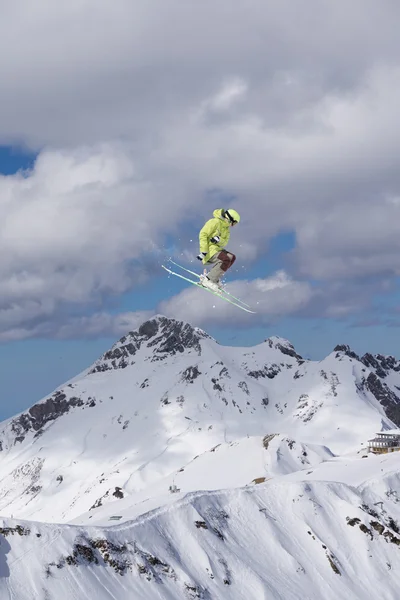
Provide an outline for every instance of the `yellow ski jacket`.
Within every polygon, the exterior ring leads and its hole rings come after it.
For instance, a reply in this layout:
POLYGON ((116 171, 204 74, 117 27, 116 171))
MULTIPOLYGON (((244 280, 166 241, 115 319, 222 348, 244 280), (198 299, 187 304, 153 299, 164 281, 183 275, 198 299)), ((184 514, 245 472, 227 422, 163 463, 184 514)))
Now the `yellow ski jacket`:
POLYGON ((207 263, 209 259, 224 248, 228 244, 230 237, 230 224, 221 216, 225 209, 216 209, 213 213, 213 218, 207 221, 199 233, 200 253, 206 252, 207 253, 203 260, 203 264, 207 263), (211 238, 215 237, 217 235, 220 239, 218 243, 211 242, 211 238))

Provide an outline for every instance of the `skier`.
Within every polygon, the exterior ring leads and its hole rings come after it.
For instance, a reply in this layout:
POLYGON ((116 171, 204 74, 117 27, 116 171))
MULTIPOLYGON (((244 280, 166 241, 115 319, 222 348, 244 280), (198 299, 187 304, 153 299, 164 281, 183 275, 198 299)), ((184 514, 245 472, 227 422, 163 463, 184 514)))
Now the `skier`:
POLYGON ((212 264, 213 266, 209 273, 200 276, 200 281, 201 285, 215 292, 221 291, 223 287, 220 279, 233 264, 236 258, 234 254, 223 248, 228 244, 230 237, 230 227, 240 222, 240 216, 236 210, 232 209, 216 209, 213 213, 213 218, 207 221, 199 233, 200 252, 197 258, 205 264, 212 264))

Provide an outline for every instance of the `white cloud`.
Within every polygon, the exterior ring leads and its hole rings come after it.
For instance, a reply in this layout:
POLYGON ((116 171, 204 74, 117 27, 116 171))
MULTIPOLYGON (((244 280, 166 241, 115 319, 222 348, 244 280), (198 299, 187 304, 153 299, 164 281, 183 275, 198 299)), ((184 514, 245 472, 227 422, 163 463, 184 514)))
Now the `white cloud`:
POLYGON ((251 281, 237 280, 231 282, 228 288, 229 292, 247 303, 256 311, 256 315, 249 314, 205 291, 190 287, 179 294, 161 303, 158 308, 159 312, 168 316, 185 320, 199 326, 205 326, 210 323, 222 326, 235 326, 239 324, 255 324, 272 319, 297 313, 311 301, 313 294, 311 287, 306 283, 293 280, 284 271, 280 271, 265 279, 259 278, 251 281))
POLYGON ((160 192, 161 182, 146 181, 143 175, 138 176, 128 148, 105 144, 100 147, 74 151, 45 151, 40 155, 32 172, 0 178, 0 208, 2 216, 0 224, 0 329, 35 321, 40 318, 51 319, 63 305, 100 306, 104 296, 120 294, 146 279, 146 262, 165 234, 175 226, 176 215, 187 202, 183 192, 167 182, 160 192), (162 192, 169 197, 169 212, 157 210, 162 192))
POLYGON ((210 100, 209 105, 212 109, 219 111, 223 111, 228 109, 244 95, 247 91, 248 86, 244 81, 238 78, 225 83, 217 94, 210 100))
MULTIPOLYGON (((238 264, 256 259, 267 249, 270 239, 282 231, 295 231, 297 246, 291 257, 293 274, 288 282, 259 278, 272 287, 263 297, 265 315, 272 314, 280 302, 285 315, 305 304, 311 288, 300 277, 334 281, 392 277, 398 274, 399 239, 400 153, 400 40, 397 29, 400 8, 389 0, 327 3, 311 0, 306 7, 296 7, 288 0, 270 3, 225 0, 183 3, 177 0, 134 3, 127 0, 77 0, 55 7, 54 2, 20 0, 8 6, 0 21, 0 66, 2 89, 0 112, 0 143, 19 142, 42 149, 32 173, 0 178, 0 332, 37 331, 38 321, 60 323, 60 311, 102 310, 105 298, 123 293, 146 279, 149 253, 155 256, 165 236, 173 236, 181 252, 189 251, 185 228, 190 221, 197 229, 217 206, 205 191, 220 190, 239 209, 243 220, 232 236, 232 249, 238 256, 237 270, 244 271, 238 264)), ((246 285, 256 302, 262 290, 252 281, 246 285)), ((189 314, 184 296, 170 305, 189 314)))
POLYGON ((209 118, 211 123, 213 117, 220 118, 230 112, 241 99, 243 101, 248 89, 248 86, 246 82, 239 78, 235 78, 225 82, 221 85, 219 90, 209 98, 205 99, 201 104, 199 109, 194 112, 193 118, 195 122, 203 123, 207 123, 209 118))

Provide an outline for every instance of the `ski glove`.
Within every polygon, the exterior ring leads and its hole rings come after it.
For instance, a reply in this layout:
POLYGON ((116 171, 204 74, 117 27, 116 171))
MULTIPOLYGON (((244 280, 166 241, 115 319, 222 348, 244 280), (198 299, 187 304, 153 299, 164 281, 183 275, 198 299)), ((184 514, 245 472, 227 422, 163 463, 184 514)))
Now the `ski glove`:
POLYGON ((215 244, 218 244, 220 241, 220 236, 216 235, 210 239, 211 242, 215 244))
POLYGON ((197 257, 198 260, 203 261, 203 260, 207 254, 206 252, 201 252, 197 257))

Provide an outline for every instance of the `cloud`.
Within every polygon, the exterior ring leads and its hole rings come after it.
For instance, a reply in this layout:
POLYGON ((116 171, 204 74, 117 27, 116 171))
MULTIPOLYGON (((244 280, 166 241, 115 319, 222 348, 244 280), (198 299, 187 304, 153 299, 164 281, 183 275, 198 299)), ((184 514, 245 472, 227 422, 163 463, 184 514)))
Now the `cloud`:
MULTIPOLYGON (((364 284, 340 282, 332 282, 321 286, 311 285, 305 281, 294 280, 287 272, 280 270, 269 277, 250 280, 237 280, 229 282, 228 291, 240 298, 256 311, 256 314, 249 314, 204 291, 189 286, 178 294, 160 302, 154 309, 117 313, 98 311, 88 315, 80 315, 76 316, 57 310, 54 305, 49 306, 48 316, 41 313, 44 308, 22 306, 15 319, 8 318, 7 325, 0 333, 0 342, 4 342, 36 337, 62 339, 83 339, 105 337, 120 337, 129 331, 137 329, 139 325, 157 313, 188 322, 206 329, 212 325, 229 328, 272 324, 283 317, 293 317, 305 319, 323 319, 346 320, 352 327, 361 326, 365 327, 375 325, 390 326, 396 323, 395 318, 389 319, 387 315, 397 315, 396 309, 389 309, 386 316, 379 318, 371 315, 373 290, 383 293, 393 286, 390 280, 383 283, 363 282, 364 284), (19 327, 19 322, 27 324, 19 327), (37 309, 34 314, 28 312, 37 309), (364 318, 360 318, 360 314, 365 314, 364 318), (27 314, 32 318, 27 320, 27 314)), ((175 279, 171 277, 165 285, 166 297, 171 293, 175 279)))
POLYGON ((198 110, 195 111, 193 117, 194 121, 202 122, 207 125, 211 125, 214 123, 221 123, 224 119, 229 120, 235 117, 235 109, 240 105, 240 101, 245 99, 246 94, 248 90, 248 84, 242 79, 237 77, 233 79, 222 83, 219 90, 210 97, 204 100, 201 104, 198 110))
POLYGON ((0 178, 0 208, 2 216, 0 224, 0 331, 31 323, 33 328, 37 319, 58 319, 58 313, 68 306, 78 309, 90 305, 94 310, 101 306, 106 298, 118 295, 145 281, 151 269, 153 250, 156 254, 164 235, 176 227, 176 215, 186 202, 183 192, 166 182, 162 193, 170 194, 169 213, 156 209, 160 198, 159 182, 144 179, 143 174, 138 175, 128 149, 118 144, 104 144, 96 148, 82 148, 72 151, 42 151, 32 171, 0 178))
MULTIPOLYGON (((245 265, 266 254, 272 237, 293 230, 297 244, 285 265, 287 281, 260 271, 260 279, 233 285, 251 301, 262 302, 261 315, 267 320, 281 314, 321 314, 335 319, 369 304, 388 279, 399 275, 400 126, 397 114, 400 101, 400 40, 397 29, 400 7, 390 0, 325 3, 315 0, 298 7, 288 0, 270 3, 222 0, 183 3, 177 0, 134 3, 127 0, 76 0, 56 8, 53 2, 20 0, 7 9, 0 22, 0 68, 2 75, 2 100, 0 108, 0 143, 22 143, 40 152, 33 171, 0 178, 0 333, 26 337, 48 325, 54 334, 83 313, 106 314, 109 300, 147 281, 155 258, 166 238, 183 239, 173 244, 177 252, 188 253, 186 230, 198 228, 216 207, 214 189, 241 211, 242 219, 232 238, 233 249, 245 265)), ((164 305, 172 311, 195 314, 187 302, 196 296, 189 290, 164 305)), ((194 304, 200 319, 212 321, 222 308, 203 309, 194 304)))
POLYGON ((104 312, 95 313, 89 316, 71 317, 66 317, 63 322, 59 323, 50 320, 46 322, 42 321, 34 326, 10 328, 3 332, 0 332, 0 342, 15 341, 35 337, 39 337, 61 339, 82 339, 105 337, 120 337, 130 331, 136 330, 141 324, 154 315, 154 311, 136 311, 116 314, 112 314, 104 312))
POLYGON ((256 311, 258 315, 251 315, 204 291, 191 287, 183 291, 179 294, 161 303, 158 308, 159 312, 168 316, 181 319, 200 326, 204 326, 211 323, 223 326, 252 325, 296 313, 310 302, 313 294, 311 287, 305 282, 294 281, 284 271, 280 271, 265 279, 259 278, 250 281, 240 280, 233 281, 229 287, 229 292, 245 302, 256 311))
MULTIPOLYGON (((190 287, 158 305, 157 311, 170 317, 182 319, 206 329, 211 324, 229 328, 240 326, 255 326, 271 324, 282 318, 293 317, 300 319, 328 319, 338 321, 345 321, 350 325, 361 321, 360 316, 364 315, 362 322, 370 324, 378 322, 374 303, 374 293, 383 296, 394 291, 396 285, 390 278, 383 280, 363 280, 359 282, 333 281, 317 284, 295 279, 282 269, 268 277, 251 280, 239 280, 229 281, 227 291, 244 301, 254 310, 256 314, 247 313, 206 292, 190 287)), ((390 309, 385 310, 381 305, 380 310, 382 326, 388 324, 388 315, 396 314, 396 310, 390 309)))
POLYGON ((3 13, 0 25, 0 67, 2 74, 2 104, 0 112, 0 129, 5 140, 23 140, 34 145, 95 143, 127 136, 131 139, 150 130, 152 135, 174 115, 178 116, 201 98, 230 98, 231 94, 221 93, 221 87, 233 81, 243 81, 253 90, 248 107, 254 114, 263 113, 279 126, 298 112, 324 96, 331 89, 346 92, 357 86, 372 64, 385 64, 392 61, 400 46, 396 24, 400 12, 395 2, 384 0, 378 6, 374 0, 354 0, 351 4, 310 1, 306 6, 295 6, 288 0, 266 3, 262 0, 254 0, 249 8, 247 0, 237 0, 234 5, 228 0, 183 3, 179 0, 146 2, 139 5, 128 0, 77 0, 57 8, 51 0, 38 0, 33 11, 30 0, 20 1, 3 13))

